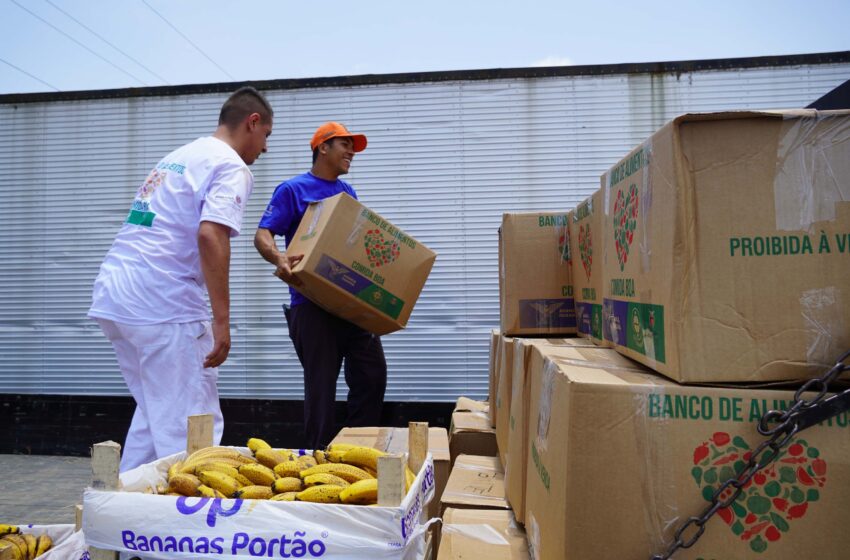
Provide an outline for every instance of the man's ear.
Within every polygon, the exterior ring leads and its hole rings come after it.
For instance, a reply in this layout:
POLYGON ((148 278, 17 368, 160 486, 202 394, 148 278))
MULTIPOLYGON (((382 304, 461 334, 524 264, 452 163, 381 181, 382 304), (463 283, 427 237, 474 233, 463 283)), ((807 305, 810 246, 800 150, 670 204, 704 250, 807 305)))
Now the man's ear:
POLYGON ((256 112, 249 115, 246 120, 247 126, 249 131, 253 131, 256 126, 262 121, 261 116, 256 112))

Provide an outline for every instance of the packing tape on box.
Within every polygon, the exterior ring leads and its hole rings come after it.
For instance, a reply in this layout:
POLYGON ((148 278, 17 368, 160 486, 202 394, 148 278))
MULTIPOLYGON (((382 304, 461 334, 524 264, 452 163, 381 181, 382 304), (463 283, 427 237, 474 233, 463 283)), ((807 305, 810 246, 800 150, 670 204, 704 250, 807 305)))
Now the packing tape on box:
POLYGON ((673 420, 667 417, 651 418, 649 411, 650 394, 664 394, 666 385, 658 384, 653 392, 647 392, 635 384, 633 393, 634 411, 631 418, 634 424, 635 444, 640 471, 634 473, 635 479, 643 482, 640 486, 643 503, 647 505, 643 509, 643 523, 652 542, 653 549, 660 550, 666 548, 667 544, 663 539, 664 535, 669 533, 670 527, 676 526, 694 512, 681 512, 677 506, 677 489, 674 468, 678 468, 676 462, 668 459, 675 456, 676 450, 668 438, 651 436, 665 430, 658 430, 658 426, 673 426, 673 420))
POLYGON ((826 288, 807 290, 802 293, 799 301, 808 340, 807 347, 807 362, 829 368, 835 359, 835 333, 850 332, 850 328, 847 324, 849 318, 842 313, 836 311, 845 307, 841 299, 843 291, 835 286, 831 286, 826 288))
POLYGON ((351 231, 346 241, 347 248, 359 243, 362 236, 362 232, 368 220, 366 213, 368 211, 364 209, 364 211, 357 215, 352 225, 351 231))
POLYGON ((809 231, 813 223, 835 220, 837 202, 850 202, 850 185, 840 171, 833 168, 827 153, 836 149, 837 145, 850 141, 850 125, 848 119, 806 110, 801 118, 801 112, 793 112, 786 115, 778 143, 776 173, 774 181, 774 195, 777 231, 809 231))
POLYGON ((443 524, 442 529, 443 535, 455 535, 462 536, 468 539, 485 543, 491 545, 509 546, 510 543, 500 532, 490 525, 486 524, 443 524))

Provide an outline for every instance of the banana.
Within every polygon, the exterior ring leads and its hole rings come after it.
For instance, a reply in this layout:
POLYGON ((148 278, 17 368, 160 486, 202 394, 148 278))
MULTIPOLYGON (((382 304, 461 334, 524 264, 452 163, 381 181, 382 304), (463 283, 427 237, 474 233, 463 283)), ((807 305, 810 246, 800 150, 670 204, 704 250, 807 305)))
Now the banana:
POLYGON ((277 494, 296 491, 296 492, 301 491, 303 487, 301 479, 293 477, 282 477, 275 480, 271 487, 273 493, 277 494))
POLYGON ((302 455, 297 458, 296 461, 303 469, 309 468, 317 465, 318 464, 315 458, 311 455, 302 455))
POLYGON ((278 477, 272 469, 261 464, 246 464, 239 469, 238 473, 250 480, 252 484, 270 487, 278 477))
POLYGON ((0 536, 7 534, 20 534, 20 529, 17 525, 4 524, 0 524, 0 536))
POLYGON ((18 534, 7 534, 2 537, 3 540, 12 544, 12 552, 18 556, 16 556, 17 560, 27 560, 28 556, 28 547, 26 542, 23 537, 18 534))
POLYGON ((299 492, 283 492, 285 493, 276 494, 269 500, 276 501, 294 501, 298 493, 299 492))
POLYGON ((343 457, 348 450, 331 450, 326 453, 326 457, 329 462, 338 463, 343 463, 343 457))
POLYGON ((277 465, 273 469, 276 474, 281 477, 298 477, 300 472, 304 469, 295 461, 285 461, 277 465))
POLYGON ((340 500, 344 503, 351 504, 369 504, 377 502, 378 488, 378 483, 377 479, 369 479, 356 482, 348 487, 343 489, 339 496, 340 500))
POLYGON ((234 466, 233 462, 213 461, 208 462, 204 461, 204 462, 197 463, 193 472, 196 474, 201 471, 216 471, 221 472, 235 478, 240 471, 239 469, 245 465, 234 466))
POLYGON ((0 540, 0 557, 4 558, 8 558, 11 560, 17 560, 19 557, 19 552, 16 546, 9 542, 4 540, 0 540))
POLYGON ((327 484, 345 487, 349 486, 349 483, 345 480, 335 475, 328 473, 317 473, 304 478, 304 486, 309 488, 310 487, 323 484, 327 484))
POLYGON ((271 445, 264 440, 259 438, 250 438, 247 442, 247 447, 252 451, 250 452, 255 453, 260 449, 272 449, 271 445))
POLYGON ((202 484, 198 488, 200 496, 211 498, 227 498, 219 491, 209 487, 209 486, 202 484))
POLYGON ((242 486, 249 486, 254 484, 254 482, 249 479, 237 471, 237 472, 233 478, 242 486))
POLYGON ((236 458, 218 457, 209 457, 191 461, 185 461, 179 472, 186 473, 196 473, 201 468, 204 470, 210 470, 208 467, 212 465, 225 465, 237 469, 244 463, 236 458))
POLYGON ((364 466, 376 470, 378 457, 385 456, 386 453, 373 448, 360 446, 346 451, 342 459, 344 463, 360 467, 364 466))
POLYGON ((36 550, 35 557, 36 558, 48 551, 52 547, 53 543, 51 537, 46 534, 41 534, 37 539, 37 546, 36 550))
POLYGON ((255 454, 256 460, 261 464, 272 469, 277 465, 283 462, 290 460, 293 455, 289 452, 285 452, 280 450, 270 449, 259 449, 255 454))
POLYGON ((406 479, 405 494, 409 491, 414 481, 416 476, 414 472, 405 464, 405 473, 406 479))
POLYGON ((328 462, 325 451, 320 450, 316 450, 313 452, 313 456, 315 459, 317 464, 324 464, 328 462))
POLYGON ((223 473, 215 471, 202 471, 197 475, 202 483, 222 493, 225 497, 229 498, 233 497, 237 490, 241 487, 238 481, 231 477, 223 473))
POLYGON ((248 499, 269 499, 273 497, 272 489, 268 486, 262 485, 252 485, 238 489, 234 495, 235 498, 248 499))
POLYGON ((168 468, 167 475, 167 479, 169 479, 180 471, 184 463, 183 461, 179 460, 173 464, 168 468))
POLYGON ((168 491, 180 494, 181 495, 191 497, 199 495, 198 487, 201 485, 201 481, 196 475, 185 473, 178 473, 171 477, 168 482, 168 491))
POLYGON ((298 493, 295 500, 319 503, 340 503, 339 496, 344 489, 342 487, 333 485, 321 485, 308 488, 298 493))
POLYGON ((300 475, 302 479, 313 474, 326 473, 334 474, 350 483, 356 482, 359 480, 374 478, 363 470, 355 466, 346 464, 326 463, 328 464, 318 465, 301 471, 300 475))
POLYGON ((354 448, 359 446, 354 444, 340 443, 332 443, 327 446, 326 451, 334 451, 336 450, 341 451, 347 451, 354 448))
POLYGON ((31 560, 35 558, 35 554, 37 549, 37 538, 31 534, 25 533, 21 535, 25 541, 27 546, 27 558, 31 560))
POLYGON ((202 459, 208 459, 214 457, 219 458, 238 459, 239 456, 245 457, 237 450, 229 447, 219 446, 210 446, 212 447, 203 448, 191 454, 185 459, 184 463, 196 462, 202 459))

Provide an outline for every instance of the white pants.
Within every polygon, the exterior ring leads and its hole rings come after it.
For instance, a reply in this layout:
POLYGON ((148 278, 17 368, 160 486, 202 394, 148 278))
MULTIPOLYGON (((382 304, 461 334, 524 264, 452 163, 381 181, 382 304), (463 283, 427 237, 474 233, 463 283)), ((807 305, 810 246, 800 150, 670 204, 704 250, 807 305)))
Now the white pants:
POLYGON ((218 368, 203 368, 203 360, 213 347, 213 336, 208 322, 172 323, 139 326, 120 323, 104 319, 96 319, 113 346, 122 375, 136 403, 136 408, 123 448, 120 468, 121 472, 186 449, 187 439, 187 420, 190 415, 212 414, 214 419, 214 445, 220 444, 223 431, 223 418, 220 407, 217 386, 218 368))

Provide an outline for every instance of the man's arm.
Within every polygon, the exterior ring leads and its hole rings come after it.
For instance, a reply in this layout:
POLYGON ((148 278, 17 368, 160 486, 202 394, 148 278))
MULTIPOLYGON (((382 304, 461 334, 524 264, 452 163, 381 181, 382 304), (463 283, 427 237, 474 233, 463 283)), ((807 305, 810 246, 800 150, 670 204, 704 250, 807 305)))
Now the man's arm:
POLYGON ((276 267, 274 275, 291 285, 297 287, 301 285, 300 281, 292 275, 292 267, 302 260, 303 254, 288 256, 279 251, 275 242, 274 237, 270 230, 263 228, 258 228, 254 238, 254 245, 257 250, 264 259, 276 267))
POLYGON ((204 368, 220 366, 227 358, 231 345, 229 322, 229 269, 231 249, 230 244, 230 228, 222 224, 202 220, 199 227, 198 238, 198 244, 202 270, 207 288, 212 309, 213 319, 212 324, 214 344, 212 351, 205 357, 204 368))

